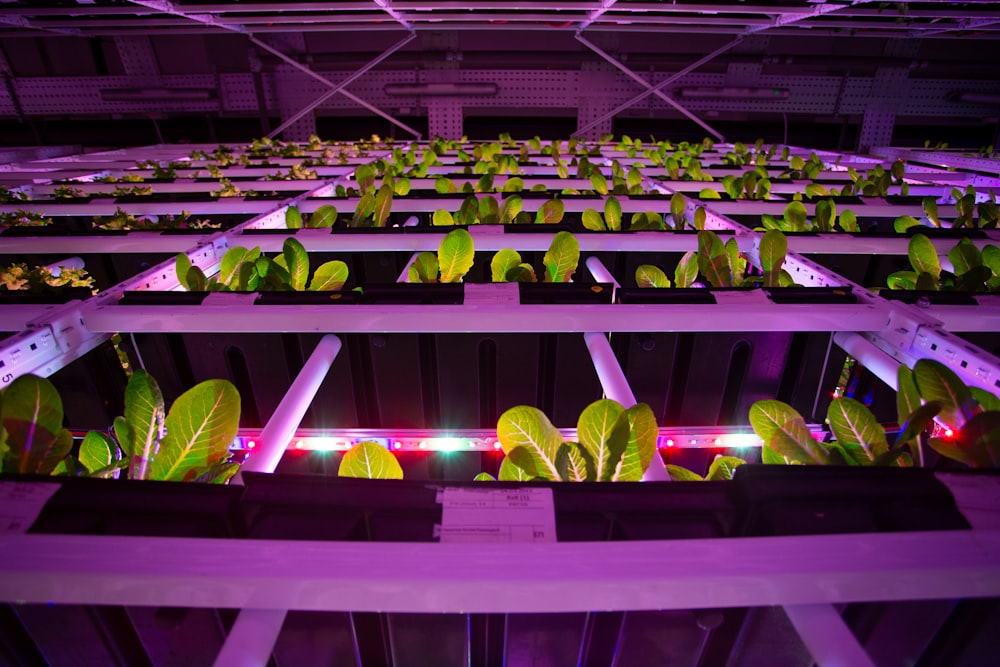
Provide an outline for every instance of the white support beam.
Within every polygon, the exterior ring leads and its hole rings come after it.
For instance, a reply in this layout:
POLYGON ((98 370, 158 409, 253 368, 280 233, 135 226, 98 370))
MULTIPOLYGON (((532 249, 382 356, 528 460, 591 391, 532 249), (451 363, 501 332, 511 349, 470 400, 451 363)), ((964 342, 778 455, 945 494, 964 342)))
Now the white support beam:
POLYGON ((12 534, 0 535, 0 600, 19 603, 166 606, 408 613, 534 613, 715 608, 905 600, 992 597, 1000 597, 1000 530, 964 530, 779 537, 521 544, 312 542, 271 540, 12 534), (483 563, 518 562, 516 571, 483 563), (385 567, 390 562, 406 563, 406 567, 385 567))

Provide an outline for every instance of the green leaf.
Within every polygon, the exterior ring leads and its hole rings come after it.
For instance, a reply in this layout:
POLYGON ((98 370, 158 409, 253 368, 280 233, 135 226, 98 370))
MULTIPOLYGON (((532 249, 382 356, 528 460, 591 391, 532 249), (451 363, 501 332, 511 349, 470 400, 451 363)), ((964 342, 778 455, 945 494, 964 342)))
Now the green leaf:
POLYGON ((908 245, 908 254, 910 262, 916 273, 928 273, 932 275, 934 279, 938 279, 940 276, 941 269, 936 249, 931 241, 925 235, 918 233, 912 236, 908 245))
POLYGON ((913 370, 913 379, 922 398, 926 401, 939 400, 942 404, 941 417, 944 422, 955 430, 960 429, 966 420, 972 415, 974 408, 972 396, 968 388, 955 373, 939 362, 929 359, 920 359, 915 364, 913 370))
POLYGON ((712 462, 704 479, 711 481, 718 480, 732 480, 734 475, 735 468, 747 462, 741 458, 730 456, 716 456, 712 462))
POLYGON ((375 197, 375 204, 373 214, 374 226, 380 228, 385 227, 390 213, 393 199, 393 188, 389 185, 382 185, 379 189, 375 197))
POLYGON ((352 226, 356 227, 367 221, 372 215, 375 208, 375 195, 369 191, 361 197, 357 205, 352 221, 352 226))
POLYGON ((761 268, 766 272, 779 272, 784 262, 787 252, 787 239, 782 231, 776 230, 769 230, 762 236, 759 247, 759 256, 761 264, 761 268))
POLYGON ((666 464, 666 468, 671 480, 680 482, 693 481, 704 481, 704 478, 696 473, 682 466, 671 464, 666 464))
POLYGON ((289 283, 292 289, 296 291, 301 291, 305 289, 309 274, 309 261, 308 254, 302 243, 291 237, 284 240, 282 254, 289 277, 289 283))
POLYGON ((506 276, 506 282, 520 282, 533 283, 537 282, 537 278, 531 265, 523 262, 521 264, 508 270, 506 276))
POLYGON ((699 267, 697 254, 693 251, 688 251, 682 257, 675 269, 674 278, 675 287, 682 288, 691 287, 697 278, 699 267))
POLYGON ((896 396, 897 410, 897 423, 902 425, 922 404, 921 398, 914 381, 912 371, 904 365, 900 365, 897 370, 897 392, 896 396))
POLYGON ((408 282, 429 283, 436 283, 438 279, 439 270, 437 254, 430 252, 421 252, 416 257, 410 267, 408 273, 408 282))
POLYGON ((138 369, 133 372, 126 387, 124 401, 125 405, 124 424, 127 428, 123 431, 116 427, 119 443, 129 463, 129 479, 146 479, 151 460, 156 452, 158 443, 165 421, 165 412, 163 396, 155 379, 144 370, 138 369), (128 437, 128 441, 122 440, 123 433, 128 437))
POLYGON ((51 451, 57 448, 57 439, 62 431, 63 411, 62 402, 58 392, 48 379, 32 375, 22 375, 14 380, 3 392, 3 399, 0 408, 0 418, 9 450, 8 455, 13 455, 16 461, 16 470, 22 474, 48 472, 55 468, 56 460, 48 471, 42 471, 51 451))
POLYGON ((346 282, 349 272, 347 264, 340 260, 332 260, 321 265, 317 268, 308 287, 309 291, 336 291, 341 289, 346 282))
POLYGON ((847 232, 857 232, 859 229, 857 222, 856 214, 852 211, 846 210, 839 216, 839 224, 842 229, 847 232))
POLYGON ((793 463, 810 464, 830 464, 830 458, 825 448, 813 438, 805 422, 801 418, 782 425, 767 441, 767 445, 776 453, 793 463))
POLYGON ((221 461, 212 465, 203 472, 191 480, 193 482, 207 484, 226 484, 239 470, 240 464, 233 461, 221 461))
POLYGON ((338 476, 368 479, 403 479, 403 471, 394 455, 386 448, 375 442, 366 441, 357 443, 343 455, 338 471, 338 476))
POLYGON ((590 404, 581 412, 577 424, 579 443, 594 458, 597 480, 602 481, 609 481, 616 470, 628 444, 629 436, 629 422, 624 409, 619 403, 608 399, 601 399, 590 404))
POLYGON ((505 453, 509 455, 511 451, 518 447, 524 447, 530 454, 540 476, 557 481, 559 477, 555 459, 563 439, 560 433, 540 410, 529 406, 516 406, 505 411, 498 420, 497 429, 498 438, 505 453))
POLYGON ((941 227, 941 222, 939 216, 937 201, 935 197, 931 196, 932 197, 925 197, 922 201, 922 205, 925 213, 929 220, 937 227, 941 227))
POLYGON ((290 229, 297 229, 303 227, 303 219, 299 209, 295 206, 287 206, 285 213, 285 217, 286 227, 290 229))
POLYGON ((182 253, 177 255, 175 262, 175 270, 178 283, 186 290, 191 291, 191 288, 187 280, 187 276, 189 271, 192 267, 190 260, 186 254, 182 253))
POLYGON ((948 252, 948 257, 954 268, 955 275, 960 276, 969 271, 974 267, 981 266, 983 262, 982 254, 969 238, 962 238, 957 245, 948 252))
POLYGON ((701 275, 710 282, 713 287, 731 287, 733 282, 728 255, 726 253, 724 245, 719 237, 714 232, 707 230, 698 231, 698 264, 701 275))
POLYGON ((829 191, 824 185, 817 183, 808 183, 805 188, 805 195, 810 199, 817 196, 829 196, 829 191))
POLYGON ((252 249, 249 249, 238 246, 230 247, 223 256, 220 262, 220 272, 218 278, 220 282, 232 287, 239 276, 238 272, 241 266, 246 262, 253 263, 260 255, 260 248, 256 247, 252 249))
POLYGON ((856 446, 863 448, 869 459, 874 459, 874 452, 882 446, 887 447, 885 431, 868 408, 863 404, 851 398, 845 397, 833 399, 828 410, 828 418, 831 429, 838 443, 845 448, 856 446))
POLYGON ((990 392, 978 387, 969 387, 972 397, 984 411, 1000 411, 1000 398, 990 392))
POLYGON ((518 252, 512 249, 506 248, 500 250, 496 253, 491 261, 491 274, 493 282, 508 282, 507 276, 509 271, 518 266, 521 262, 521 258, 518 252))
POLYGON ((148 479, 182 481, 225 459, 228 455, 230 446, 238 431, 240 412, 240 396, 235 387, 226 380, 216 379, 202 382, 179 396, 170 408, 165 420, 166 433, 149 465, 148 479))
POLYGON ((511 177, 504 183, 503 192, 508 193, 519 192, 524 189, 524 181, 519 177, 511 177))
POLYGON ((457 192, 457 188, 454 182, 450 179, 444 176, 438 176, 435 180, 434 186, 435 190, 438 194, 449 194, 457 192))
POLYGON ((598 171, 595 171, 590 174, 589 180, 594 190, 601 195, 607 195, 609 192, 607 180, 605 176, 598 171))
POLYGON ((642 178, 641 172, 637 168, 633 166, 628 171, 626 177, 627 186, 632 187, 641 186, 642 178))
POLYGON ((462 227, 451 231, 446 235, 439 246, 438 255, 438 263, 440 274, 440 282, 445 283, 460 282, 465 275, 472 266, 474 261, 474 243, 471 234, 462 227))
POLYGON ((595 464, 592 457, 578 442, 567 442, 562 445, 558 455, 559 459, 558 466, 563 474, 563 479, 567 481, 581 482, 586 481, 597 481, 595 464), (561 464, 565 464, 565 471, 561 470, 561 464))
POLYGON ((611 481, 640 481, 656 452, 658 429, 654 415, 650 407, 644 403, 639 403, 626 410, 625 414, 629 427, 628 444, 615 472, 611 481))
POLYGON ((593 209, 585 209, 582 214, 582 223, 585 229, 596 231, 604 231, 608 229, 600 213, 593 209))
POLYGON ((488 473, 484 472, 481 472, 474 477, 473 481, 480 482, 494 482, 498 480, 488 473))
POLYGON ((768 442, 775 433, 781 429, 783 425, 798 420, 805 422, 801 415, 789 405, 781 401, 768 399, 756 401, 749 410, 749 420, 754 431, 763 442, 768 442))
POLYGON ((930 273, 922 272, 918 274, 915 286, 915 290, 934 291, 938 289, 938 282, 930 273))
POLYGON ((575 271, 578 264, 580 255, 579 244, 575 236, 565 231, 561 231, 555 234, 548 250, 545 254, 543 260, 546 270, 546 282, 568 282, 575 271))
POLYGON ((911 216, 900 216, 894 220, 893 226, 895 231, 898 233, 902 233, 912 227, 920 226, 921 223, 915 218, 911 216))
POLYGON ((679 192, 675 192, 671 197, 670 204, 670 214, 674 222, 674 226, 677 230, 683 228, 685 221, 686 199, 683 194, 679 192))
POLYGON ((253 291, 257 289, 260 278, 256 266, 256 259, 252 262, 245 262, 241 264, 237 272, 236 280, 233 288, 242 291, 253 291))
POLYGON ((699 191, 699 199, 721 199, 721 195, 715 190, 711 188, 706 187, 699 191))
POLYGON ((529 475, 521 468, 512 462, 509 457, 505 457, 501 462, 498 476, 498 480, 502 482, 527 482, 535 478, 529 475))
MULTIPOLYGON (((693 225, 696 230, 703 230, 706 221, 707 215, 705 208, 699 205, 695 210, 693 220, 693 225)), ((683 228, 682 224, 677 227, 679 229, 683 228)))
POLYGON ((118 449, 108 435, 95 431, 89 431, 81 443, 79 453, 79 462, 89 473, 93 473, 110 465, 114 459, 113 453, 118 449))
POLYGON ((187 270, 186 281, 191 291, 205 291, 207 282, 207 278, 203 272, 198 266, 193 265, 187 270))
POLYGON ((801 201, 792 201, 786 207, 784 211, 784 219, 789 225, 792 231, 803 231, 807 230, 807 212, 801 201))
POLYGON ((962 429, 956 435, 957 446, 963 451, 966 459, 972 467, 981 468, 1000 468, 1000 412, 984 412, 974 416, 966 422, 962 429))
POLYGON ((402 177, 393 184, 395 194, 399 196, 406 196, 411 191, 411 182, 409 178, 406 177, 402 177))
POLYGON ((504 200, 497 213, 499 224, 510 224, 522 209, 522 198, 518 195, 510 195, 504 200))
POLYGON ((890 290, 909 290, 916 289, 917 274, 912 271, 899 271, 891 274, 886 278, 886 283, 890 290))
POLYGON ((610 231, 621 231, 622 208, 618 200, 614 197, 609 197, 605 203, 605 221, 610 231))
POLYGON ((765 443, 761 448, 761 463, 768 465, 784 465, 788 463, 783 456, 776 452, 765 443))
POLYGON ((556 224, 562 221, 565 211, 565 206, 562 200, 555 198, 542 203, 536 215, 536 224, 556 224))
POLYGON ((671 284, 669 279, 663 271, 658 267, 654 265, 643 264, 636 269, 635 278, 638 287, 653 288, 669 288, 671 284))
POLYGON ((434 211, 432 218, 432 225, 437 226, 452 226, 455 224, 455 220, 450 212, 444 209, 438 209, 434 211))
MULTIPOLYGON (((904 419, 900 421, 901 429, 896 440, 896 446, 904 444, 915 444, 917 437, 932 425, 933 420, 941 410, 942 402, 934 400, 919 406, 904 419)), ((919 447, 912 447, 915 454, 919 452, 919 447)))
POLYGON ((362 193, 367 192, 368 189, 374 187, 375 171, 373 167, 369 164, 359 165, 355 172, 355 178, 358 184, 359 189, 362 193))
POLYGON ((309 218, 306 227, 311 228, 329 228, 333 226, 337 220, 338 212, 335 206, 331 205, 323 205, 316 209, 309 218))

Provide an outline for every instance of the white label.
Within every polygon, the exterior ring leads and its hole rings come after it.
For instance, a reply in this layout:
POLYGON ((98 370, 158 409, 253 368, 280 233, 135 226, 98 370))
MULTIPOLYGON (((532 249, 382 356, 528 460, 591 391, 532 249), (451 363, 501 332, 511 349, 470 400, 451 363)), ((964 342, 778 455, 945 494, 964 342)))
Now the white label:
POLYGON ((518 305, 520 301, 519 283, 515 282, 507 283, 465 283, 463 290, 463 305, 518 305))
POLYGON ((548 488, 493 489, 445 488, 440 495, 443 508, 440 542, 512 543, 517 542, 556 542, 555 518, 552 491, 548 488))
POLYGON ((0 482, 0 533, 25 533, 35 521, 48 500, 58 491, 61 485, 57 483, 17 482, 6 482, 0 482))

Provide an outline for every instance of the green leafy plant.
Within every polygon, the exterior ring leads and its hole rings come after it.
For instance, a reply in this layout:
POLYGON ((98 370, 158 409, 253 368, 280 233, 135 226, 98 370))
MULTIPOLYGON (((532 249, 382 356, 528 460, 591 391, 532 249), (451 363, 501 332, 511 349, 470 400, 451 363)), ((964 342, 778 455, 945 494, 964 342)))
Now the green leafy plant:
POLYGON ((807 211, 801 201, 793 200, 786 205, 782 218, 777 218, 767 213, 761 216, 763 229, 774 229, 786 232, 795 232, 818 231, 827 232, 834 231, 839 226, 843 231, 852 232, 859 231, 856 216, 852 211, 845 210, 838 218, 835 201, 830 198, 817 201, 813 220, 809 220, 807 211))
POLYGON ((338 212, 335 206, 331 205, 323 205, 316 209, 311 215, 303 216, 296 206, 289 206, 286 210, 285 219, 286 227, 290 229, 307 228, 327 228, 332 227, 336 223, 338 212))
MULTIPOLYGON (((545 269, 543 273, 543 282, 569 282, 578 267, 580 254, 579 243, 575 236, 569 232, 561 231, 555 234, 549 248, 543 258, 545 269)), ((520 255, 515 249, 505 248, 496 253, 491 262, 491 274, 493 282, 538 282, 533 265, 523 262, 520 255)))
POLYGON ((67 185, 62 185, 57 187, 53 191, 53 196, 57 199, 70 199, 86 197, 86 194, 81 189, 67 185))
POLYGON ((5 267, 0 267, 0 286, 3 290, 39 293, 50 291, 54 288, 67 287, 85 287, 93 289, 94 283, 93 277, 83 268, 61 267, 58 274, 54 274, 50 269, 44 266, 29 267, 27 263, 15 263, 5 267))
POLYGON ((922 465, 924 460, 920 445, 922 440, 940 454, 974 467, 1000 467, 1000 399, 978 387, 968 387, 947 367, 934 360, 920 359, 911 371, 904 366, 898 370, 897 410, 901 428, 894 442, 890 446, 884 429, 865 405, 851 398, 839 397, 832 401, 828 411, 828 420, 834 441, 820 442, 813 437, 801 415, 788 405, 776 400, 757 401, 751 408, 749 418, 754 430, 763 442, 762 462, 770 463, 864 465, 922 465), (926 438, 925 433, 934 423, 935 418, 945 426, 949 435, 926 438))
POLYGON ((5 186, 0 186, 0 203, 13 203, 28 200, 28 196, 24 191, 17 189, 10 189, 5 186))
POLYGON ((241 398, 234 386, 225 380, 208 380, 183 393, 166 412, 159 386, 144 370, 136 370, 131 375, 125 393, 125 415, 115 419, 111 435, 95 431, 88 432, 74 455, 72 434, 62 427, 63 415, 62 401, 54 386, 47 379, 31 375, 18 376, 0 395, 0 452, 4 472, 104 477, 115 475, 121 470, 131 479, 225 483, 236 471, 239 464, 230 460, 229 448, 238 430, 241 398))
POLYGON ((342 288, 348 277, 348 266, 341 260, 332 260, 317 267, 311 278, 308 254, 303 245, 293 237, 284 240, 282 253, 272 259, 262 255, 259 247, 248 249, 239 245, 229 248, 220 260, 220 273, 208 279, 200 268, 192 264, 186 254, 179 254, 176 259, 175 268, 179 285, 190 291, 336 291, 342 288))
POLYGON ((657 424, 649 405, 639 404, 627 410, 615 401, 602 399, 588 405, 579 416, 577 427, 578 442, 566 442, 542 411, 529 406, 516 406, 504 412, 498 421, 496 434, 506 456, 500 465, 499 481, 530 481, 536 479, 559 481, 639 481, 656 453, 657 424))
POLYGON ((344 453, 338 471, 339 477, 346 477, 370 479, 403 479, 403 473, 402 469, 393 453, 380 444, 369 441, 365 441, 356 444, 344 453))
POLYGON ((893 290, 905 289, 955 291, 1000 291, 1000 247, 988 245, 981 251, 967 238, 961 239, 947 254, 954 270, 950 272, 942 269, 936 248, 926 235, 915 233, 908 243, 908 258, 913 270, 895 272, 887 277, 887 286, 893 290))
POLYGON ((671 480, 676 481, 723 481, 733 479, 736 468, 746 463, 744 459, 732 456, 716 455, 710 464, 707 473, 703 476, 685 467, 673 464, 666 464, 666 468, 671 480))
MULTIPOLYGON (((683 255, 675 268, 673 284, 679 288, 685 288, 692 287, 697 279, 699 270, 697 253, 692 250, 683 255)), ((645 288, 671 288, 671 282, 663 270, 654 265, 644 264, 636 268, 635 279, 638 287, 645 288)))
POLYGON ((95 216, 92 221, 94 228, 105 230, 149 230, 182 229, 218 229, 221 225, 208 219, 193 218, 188 211, 183 211, 178 215, 167 214, 154 221, 145 217, 138 217, 118 207, 113 215, 107 217, 95 216))
POLYGON ((451 230, 442 240, 437 253, 427 252, 419 253, 409 267, 407 274, 407 283, 450 283, 461 282, 474 263, 474 242, 471 235, 464 228, 451 230))
POLYGON ((771 183, 765 168, 761 166, 746 172, 740 177, 729 175, 725 176, 722 180, 724 191, 734 200, 741 199, 764 200, 769 198, 771 183))
POLYGON ((0 226, 7 227, 37 227, 52 225, 53 220, 38 213, 19 209, 11 212, 0 213, 0 226))

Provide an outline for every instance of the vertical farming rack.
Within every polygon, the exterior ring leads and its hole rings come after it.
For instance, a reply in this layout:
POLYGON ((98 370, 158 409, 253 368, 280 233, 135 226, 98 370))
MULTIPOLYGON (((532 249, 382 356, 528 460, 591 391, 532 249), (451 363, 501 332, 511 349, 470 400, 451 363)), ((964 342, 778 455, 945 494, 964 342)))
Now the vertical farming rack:
MULTIPOLYGON (((722 143, 698 147, 697 164, 667 165, 656 145, 503 141, 489 144, 439 143, 282 144, 228 151, 222 168, 216 146, 166 145, 48 158, 7 165, 0 178, 11 197, 0 212, 23 221, 50 219, 46 226, 9 226, 0 236, 0 263, 86 267, 99 288, 96 294, 9 298, 0 304, 0 387, 26 372, 50 377, 63 394, 70 429, 106 429, 121 409, 125 377, 111 339, 158 379, 168 401, 201 379, 225 377, 240 389, 243 409, 238 449, 254 444, 244 468, 278 472, 273 478, 247 473, 248 498, 210 492, 224 516, 281 505, 283 473, 331 472, 354 443, 373 439, 396 452, 408 478, 456 485, 498 467, 496 418, 514 404, 537 406, 569 433, 583 407, 601 397, 650 405, 660 426, 658 451, 646 479, 666 480, 665 461, 703 470, 717 453, 759 457, 746 414, 756 400, 778 397, 798 409, 818 435, 849 356, 859 363, 845 384, 885 422, 894 421, 896 369, 922 358, 937 359, 970 385, 1000 394, 1000 300, 994 295, 917 294, 887 290, 889 274, 908 268, 909 235, 893 225, 908 216, 929 237, 948 271, 950 249, 963 237, 979 248, 999 241, 996 229, 949 229, 968 201, 987 206, 1000 182, 997 160, 941 151, 877 148, 865 156, 777 147, 760 165, 763 148, 722 143), (796 286, 749 289, 641 289, 635 281, 639 265, 673 269, 699 242, 693 223, 734 242, 752 267, 761 267, 762 215, 790 221, 793 201, 809 221, 825 214, 823 200, 855 215, 857 231, 789 231, 785 269, 796 286), (341 259, 350 277, 337 292, 186 292, 175 270, 179 253, 211 278, 226 251, 237 246, 278 253, 289 236, 303 244, 313 264, 341 259), (406 280, 417 253, 437 250, 446 232, 435 211, 456 215, 468 199, 493 199, 506 224, 470 224, 476 261, 462 283, 413 285, 406 280), (573 231, 582 255, 571 284, 491 282, 490 259, 511 247, 538 270, 557 231, 573 231), (390 164, 414 146, 417 159, 397 181, 381 226, 348 224, 355 211, 366 207, 357 168, 390 164), (338 210, 332 228, 287 228, 289 206, 308 218, 330 204, 338 210), (494 173, 479 169, 486 145, 509 158, 494 173), (561 202, 560 222, 534 225, 554 198, 561 202), (759 165, 765 168, 765 190, 744 180, 759 165), (665 220, 672 229, 639 229, 641 218, 665 220), (873 172, 884 173, 867 193, 861 184, 873 172)), ((69 617, 94 604, 85 626, 114 636, 91 654, 140 655, 150 664, 217 659, 216 665, 292 661, 317 627, 336 628, 322 650, 358 664, 417 664, 431 650, 438 664, 511 664, 528 653, 577 656, 554 664, 642 664, 642 638, 669 642, 694 665, 737 652, 747 665, 775 650, 760 633, 794 626, 788 660, 871 662, 878 651, 944 662, 952 625, 986 609, 970 649, 997 624, 996 604, 956 599, 1000 596, 1000 536, 987 521, 970 532, 959 514, 933 526, 950 531, 947 546, 924 525, 899 523, 896 534, 804 536, 765 530, 744 515, 716 521, 726 529, 677 533, 684 545, 636 528, 618 543, 596 532, 576 543, 489 546, 316 542, 310 531, 245 534, 226 521, 200 535, 145 537, 34 534, 5 536, 4 600, 57 603, 69 617), (159 623, 182 629, 202 653, 179 657, 159 623), (909 642, 886 640, 908 618, 920 618, 927 635, 909 642), (491 571, 488 563, 517 561, 525 574, 491 571), (445 639, 433 650, 418 637, 440 631, 445 639), (709 539, 739 524, 740 540, 709 539), (163 621, 180 604, 188 611, 163 621)), ((31 604, 4 615, 5 627, 21 627, 7 649, 68 657, 31 604)), ((319 506, 341 507, 344 488, 313 480, 319 506)), ((729 500, 728 491, 708 503, 714 516, 735 516, 751 505, 729 500)), ((399 513, 427 511, 428 499, 399 486, 399 513)), ((597 501, 556 489, 558 513, 597 501)), ((622 526, 653 497, 618 507, 622 526)), ((960 506, 982 500, 983 489, 958 497, 960 506)), ((86 484, 59 491, 85 495, 86 484)))

